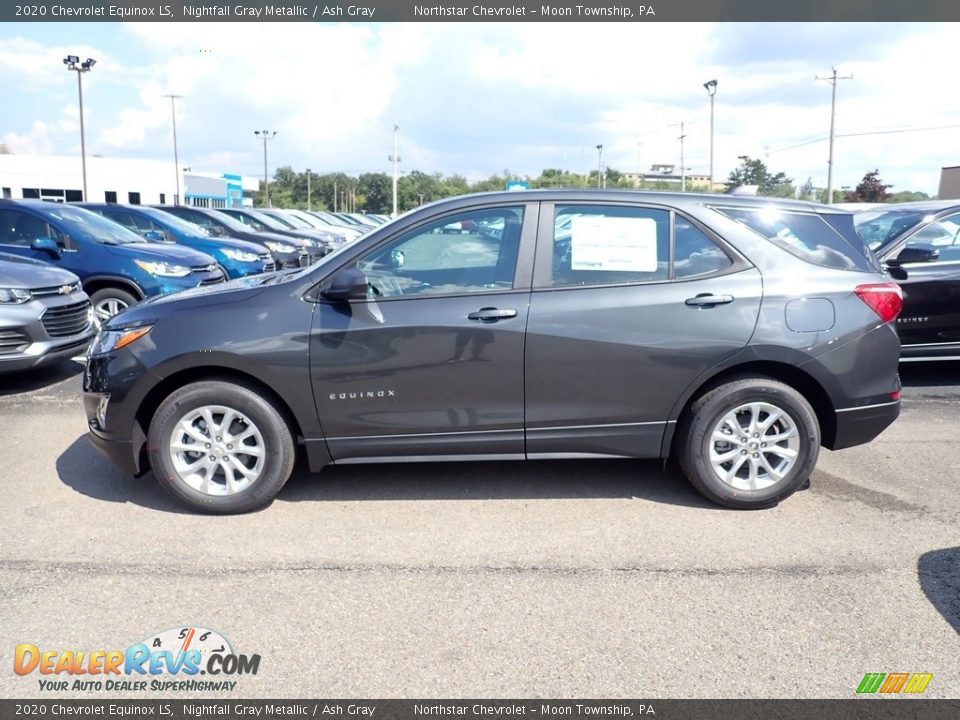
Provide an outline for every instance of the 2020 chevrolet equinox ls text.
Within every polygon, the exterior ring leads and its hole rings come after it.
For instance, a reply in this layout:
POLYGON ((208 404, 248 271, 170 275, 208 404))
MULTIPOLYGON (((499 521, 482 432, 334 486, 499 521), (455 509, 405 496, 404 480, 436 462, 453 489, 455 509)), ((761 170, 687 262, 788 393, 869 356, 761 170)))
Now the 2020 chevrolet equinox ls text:
POLYGON ((299 451, 314 472, 327 464, 468 459, 607 458, 675 458, 695 488, 716 503, 738 508, 767 507, 789 496, 811 476, 821 446, 836 449, 869 442, 899 416, 898 339, 893 325, 903 298, 856 233, 850 213, 804 202, 728 196, 610 191, 531 191, 469 195, 424 206, 376 229, 311 266, 147 300, 107 321, 90 350, 84 380, 84 401, 92 444, 132 475, 152 468, 159 482, 185 506, 212 513, 246 512, 267 505, 289 478, 299 451))

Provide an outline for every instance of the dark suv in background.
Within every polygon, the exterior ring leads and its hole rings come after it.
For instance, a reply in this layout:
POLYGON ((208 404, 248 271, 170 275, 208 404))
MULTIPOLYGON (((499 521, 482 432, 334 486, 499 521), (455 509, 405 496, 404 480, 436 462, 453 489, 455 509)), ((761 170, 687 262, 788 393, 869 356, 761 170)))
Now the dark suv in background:
POLYGON ((102 321, 147 297, 200 286, 222 283, 224 279, 211 256, 186 247, 164 243, 149 243, 136 234, 97 214, 79 207, 36 200, 0 200, 0 251, 55 264, 79 276, 84 290, 90 297, 97 315, 102 321))
POLYGON ((161 485, 191 508, 218 513, 242 512, 266 505, 287 481, 299 449, 313 471, 329 464, 467 459, 676 458, 693 485, 706 497, 733 508, 767 507, 787 497, 810 477, 821 445, 835 450, 870 441, 899 416, 898 340, 894 325, 902 297, 853 228, 851 214, 807 203, 730 196, 606 191, 540 191, 483 194, 446 200, 412 211, 303 270, 234 281, 215 294, 195 291, 142 304, 105 325, 90 351, 83 387, 91 441, 130 474, 152 468, 161 485))

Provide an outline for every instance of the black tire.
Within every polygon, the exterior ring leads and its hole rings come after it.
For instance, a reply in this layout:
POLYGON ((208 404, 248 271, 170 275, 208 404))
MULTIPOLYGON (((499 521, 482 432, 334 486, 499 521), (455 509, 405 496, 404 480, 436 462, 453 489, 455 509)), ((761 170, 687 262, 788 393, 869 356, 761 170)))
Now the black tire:
MULTIPOLYGON (((249 512, 267 506, 289 479, 295 460, 295 445, 288 424, 275 406, 255 389, 236 382, 208 380, 193 383, 176 390, 161 403, 153 417, 148 434, 148 444, 152 469, 160 484, 176 499, 191 509, 210 514, 232 514, 249 512), (193 412, 208 406, 224 406, 242 415, 232 427, 243 430, 245 421, 251 423, 259 431, 261 446, 262 465, 256 478, 246 487, 231 494, 204 493, 186 480, 177 469, 171 451, 173 436, 179 422, 193 412)), ((182 462, 198 462, 201 457, 209 458, 213 471, 200 467, 204 473, 216 472, 216 462, 207 452, 220 452, 231 446, 225 440, 209 451, 205 449, 178 455, 182 462)), ((227 487, 224 468, 220 468, 219 475, 211 477, 211 487, 216 490, 227 487)), ((245 464, 260 462, 241 453, 245 464)), ((222 423, 226 416, 213 414, 214 420, 222 423)))
MULTIPOLYGON (((793 388, 781 382, 766 377, 743 377, 733 379, 705 393, 692 404, 677 430, 677 458, 683 471, 693 486, 705 497, 723 506, 741 509, 756 509, 774 506, 800 488, 808 479, 816 464, 820 445, 820 428, 815 412, 805 398, 793 388), (770 443, 761 445, 764 437, 756 438, 749 432, 744 440, 742 425, 755 414, 747 409, 736 416, 741 431, 720 424, 725 415, 749 403, 761 403, 760 408, 771 406, 785 413, 784 419, 777 420, 765 431, 770 443), (714 429, 731 434, 731 442, 721 441, 712 446, 718 453, 717 460, 729 454, 734 456, 727 464, 718 463, 716 471, 710 457, 714 429), (774 438, 789 432, 788 421, 796 431, 796 443, 792 438, 773 442, 774 438), (755 489, 743 485, 758 484, 749 481, 752 466, 763 486, 755 489), (785 470, 780 478, 759 465, 765 462, 775 470, 785 470), (785 466, 785 452, 796 451, 791 465, 785 466), (718 476, 719 471, 736 473, 728 482, 718 476)), ((763 422, 769 420, 773 414, 760 411, 755 415, 763 422)))
POLYGON ((124 306, 122 310, 137 304, 138 300, 131 292, 115 287, 106 287, 96 291, 90 296, 91 302, 98 316, 102 320, 106 319, 99 310, 101 305, 113 302, 124 306))

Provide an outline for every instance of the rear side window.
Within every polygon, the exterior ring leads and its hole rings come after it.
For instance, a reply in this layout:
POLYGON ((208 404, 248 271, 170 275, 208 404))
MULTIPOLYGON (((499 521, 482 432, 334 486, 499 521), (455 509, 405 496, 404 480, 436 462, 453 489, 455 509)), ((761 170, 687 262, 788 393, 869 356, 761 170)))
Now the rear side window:
POLYGON ((793 255, 814 265, 831 268, 872 272, 877 270, 876 262, 859 237, 854 241, 845 237, 842 232, 818 214, 786 211, 771 207, 757 209, 713 207, 713 209, 741 223, 793 255))

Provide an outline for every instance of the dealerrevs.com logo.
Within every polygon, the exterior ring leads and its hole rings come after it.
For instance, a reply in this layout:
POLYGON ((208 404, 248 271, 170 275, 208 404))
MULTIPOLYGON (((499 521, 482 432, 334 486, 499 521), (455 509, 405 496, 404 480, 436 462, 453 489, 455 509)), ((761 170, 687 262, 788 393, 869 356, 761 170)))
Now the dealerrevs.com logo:
POLYGON ((238 683, 237 676, 254 675, 258 672, 261 656, 235 653, 228 639, 216 631, 196 625, 169 629, 151 635, 123 650, 46 649, 30 643, 17 644, 14 655, 14 672, 21 676, 39 675, 38 682, 40 691, 90 691, 135 692, 150 690, 161 691, 232 691, 238 683))

